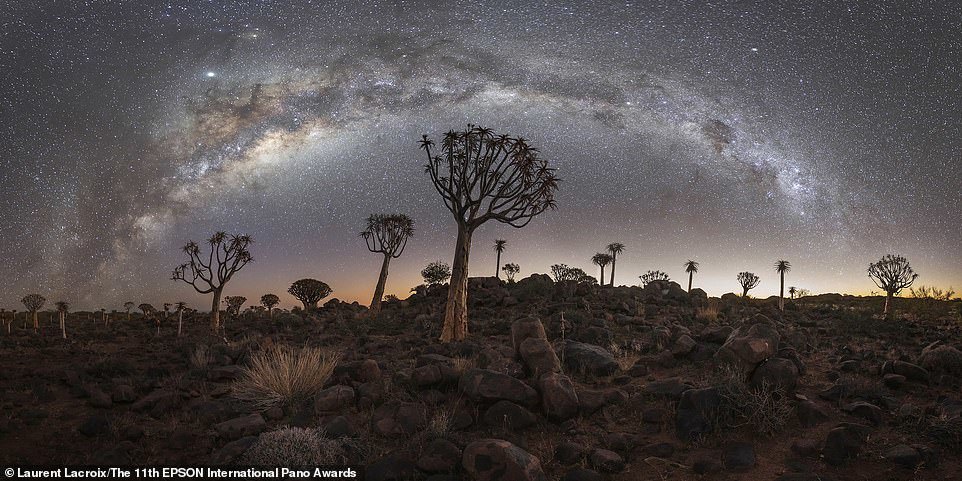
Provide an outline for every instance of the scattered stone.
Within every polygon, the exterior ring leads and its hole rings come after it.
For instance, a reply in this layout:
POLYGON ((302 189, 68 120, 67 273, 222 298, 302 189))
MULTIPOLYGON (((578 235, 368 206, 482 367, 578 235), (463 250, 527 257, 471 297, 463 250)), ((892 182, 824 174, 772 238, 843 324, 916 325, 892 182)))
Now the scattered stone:
POLYGON ((677 400, 681 398, 682 393, 694 387, 690 384, 683 381, 676 377, 672 377, 651 382, 645 385, 642 392, 648 395, 666 397, 673 400, 677 400))
POLYGON ((579 444, 569 441, 563 441, 557 445, 554 454, 554 459, 563 465, 567 466, 579 463, 582 461, 587 451, 585 447, 579 444))
POLYGON ((333 377, 339 382, 350 382, 365 383, 379 380, 381 376, 381 371, 376 361, 372 359, 367 359, 339 364, 334 368, 333 377))
POLYGON ((905 383, 907 379, 905 376, 898 374, 893 373, 889 373, 884 375, 882 381, 885 386, 891 389, 898 389, 902 387, 905 383))
POLYGON ((235 365, 228 365, 224 366, 218 366, 211 368, 207 371, 207 379, 212 382, 228 382, 237 380, 244 374, 245 370, 243 367, 235 365))
POLYGON ((722 471, 723 467, 721 462, 712 458, 702 458, 694 461, 692 465, 692 470, 697 474, 701 475, 718 473, 718 472, 722 471))
POLYGON ((537 392, 532 388, 520 380, 499 372, 483 369, 471 369, 462 376, 458 388, 474 402, 493 402, 501 400, 506 400, 527 406, 534 405, 537 401, 537 392))
POLYGON ((799 456, 811 458, 816 458, 821 450, 821 447, 816 440, 808 439, 800 439, 793 441, 790 449, 799 456))
POLYGON ((868 402, 858 401, 846 405, 841 408, 843 411, 849 414, 866 420, 877 426, 881 424, 882 416, 882 409, 868 402))
POLYGON ((520 356, 521 352, 521 344, 527 339, 538 339, 547 340, 544 326, 538 317, 529 317, 519 319, 513 322, 511 326, 511 342, 516 356, 520 356))
MULTIPOLYGON (((574 388, 573 384, 567 375, 556 373, 550 373, 541 377, 539 383, 539 387, 542 397, 542 405, 545 415, 551 419, 558 420, 565 420, 577 415, 580 406, 579 397, 574 388)), ((601 402, 604 403, 603 397, 601 402)))
POLYGON ((962 352, 954 347, 946 345, 938 345, 934 347, 930 345, 923 349, 919 362, 922 368, 934 373, 942 373, 962 377, 962 352))
POLYGON ((482 419, 488 426, 510 430, 518 430, 527 428, 537 423, 537 416, 523 407, 509 401, 502 400, 497 402, 485 411, 482 419))
POLYGON ((477 481, 547 481, 547 477, 542 470, 539 459, 515 445, 507 441, 496 439, 483 439, 470 443, 465 447, 462 459, 462 466, 470 477, 477 481))
POLYGON ((584 468, 575 468, 570 471, 568 471, 562 479, 562 481, 604 481, 604 476, 596 471, 584 468))
POLYGON ((823 456, 826 462, 833 466, 839 466, 845 463, 849 459, 857 457, 866 441, 869 432, 869 428, 863 425, 848 423, 841 423, 829 432, 823 448, 823 456))
POLYGON ((257 413, 236 418, 214 425, 215 431, 223 438, 232 441, 245 437, 258 435, 266 429, 266 423, 263 417, 257 413))
POLYGON ((703 434, 709 433, 712 429, 712 424, 709 418, 710 414, 718 409, 721 403, 721 396, 718 388, 705 388, 703 389, 689 389, 683 393, 676 409, 676 434, 684 441, 690 441, 703 434))
POLYGON ((617 371, 618 365, 611 353, 602 347, 598 346, 569 340, 565 342, 564 351, 565 366, 573 372, 583 372, 586 374, 598 377, 610 376, 617 371))
POLYGON ((892 361, 887 361, 883 364, 882 371, 882 375, 886 374, 893 373, 905 376, 909 380, 924 383, 928 383, 930 378, 929 372, 920 366, 908 362, 897 360, 892 361))
POLYGON ((456 468, 461 459, 461 451, 456 445, 449 441, 444 439, 434 439, 427 447, 417 461, 417 466, 420 470, 430 473, 451 472, 456 468))
POLYGON ((605 473, 619 473, 625 469, 625 463, 622 457, 618 454, 612 451, 603 449, 595 449, 589 457, 589 461, 594 468, 605 473))
POLYGON ((355 400, 355 390, 349 386, 339 385, 335 385, 317 393, 314 404, 314 408, 317 413, 336 412, 353 405, 355 400))
POLYGON ((213 454, 210 461, 215 465, 222 465, 232 463, 243 454, 258 441, 258 436, 247 436, 228 443, 219 450, 213 454))
POLYGON ((922 457, 918 450, 908 445, 900 444, 889 449, 884 455, 884 457, 903 467, 910 469, 916 468, 922 461, 922 457))
POLYGON ((765 323, 756 323, 746 328, 741 328, 732 333, 721 348, 716 352, 715 357, 719 362, 734 365, 747 372, 753 369, 761 362, 768 358, 773 357, 780 342, 780 335, 774 327, 765 323))
POLYGON ((791 360, 780 358, 772 358, 765 361, 755 369, 750 380, 750 385, 756 388, 766 387, 769 389, 775 389, 780 388, 787 394, 794 392, 799 375, 796 365, 791 360))
POLYGON ((528 338, 521 342, 519 349, 519 354, 525 365, 529 376, 536 378, 544 374, 561 372, 561 364, 551 345, 546 339, 538 338, 528 338))
POLYGON ((688 335, 686 334, 678 338, 672 348, 671 353, 676 357, 682 357, 687 355, 693 351, 697 345, 697 342, 688 335))
POLYGON ((819 405, 812 401, 808 400, 802 400, 796 406, 796 414, 802 427, 810 428, 818 425, 828 420, 829 416, 819 405))

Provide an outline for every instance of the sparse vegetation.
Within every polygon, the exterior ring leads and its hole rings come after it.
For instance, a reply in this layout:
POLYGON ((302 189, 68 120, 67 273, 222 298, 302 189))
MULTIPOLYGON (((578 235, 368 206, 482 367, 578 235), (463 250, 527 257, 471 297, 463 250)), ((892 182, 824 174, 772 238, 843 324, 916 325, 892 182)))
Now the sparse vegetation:
POLYGON ((344 448, 344 441, 328 438, 322 430, 311 428, 289 427, 282 427, 273 431, 262 434, 254 445, 243 454, 242 459, 245 465, 270 467, 283 466, 332 466, 345 464, 348 460, 348 455, 344 448))
POLYGON ((670 276, 666 273, 662 271, 658 270, 649 270, 644 274, 639 277, 642 282, 642 286, 646 286, 656 281, 662 281, 666 282, 670 281, 670 276))
POLYGON ((288 405, 309 398, 322 388, 332 373, 340 358, 339 354, 333 354, 313 347, 295 348, 277 345, 252 355, 249 366, 233 387, 235 397, 257 409, 266 410, 276 406, 288 405))

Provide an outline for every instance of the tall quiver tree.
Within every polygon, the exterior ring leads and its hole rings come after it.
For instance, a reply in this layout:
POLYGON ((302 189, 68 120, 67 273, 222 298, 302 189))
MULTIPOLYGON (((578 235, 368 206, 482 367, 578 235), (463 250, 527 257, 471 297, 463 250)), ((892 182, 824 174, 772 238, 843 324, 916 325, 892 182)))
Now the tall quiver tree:
POLYGON ((123 306, 126 312, 126 315, 127 321, 130 321, 130 314, 131 310, 135 307, 135 303, 131 302, 132 301, 128 301, 123 304, 123 306))
POLYGON ((46 300, 41 294, 28 294, 21 301, 30 313, 32 318, 34 331, 39 332, 39 326, 38 311, 45 305, 46 300))
POLYGON ((894 296, 898 295, 902 290, 911 287, 918 276, 914 271, 906 258, 899 255, 892 255, 890 254, 885 256, 877 262, 870 264, 868 271, 868 275, 878 287, 886 292, 886 298, 883 313, 885 317, 889 317, 891 302, 894 296))
POLYGON ((280 299, 277 295, 273 294, 266 294, 260 297, 260 302, 268 311, 270 320, 274 319, 273 318, 273 308, 279 304, 280 299))
POLYGON ((610 276, 609 285, 613 287, 614 285, 615 271, 617 255, 622 253, 625 247, 624 244, 617 242, 609 244, 606 248, 607 252, 611 255, 611 269, 610 276))
POLYGON ((59 323, 61 328, 63 338, 66 339, 65 320, 70 307, 69 303, 64 301, 59 301, 55 303, 55 304, 59 319, 59 323))
POLYGON ((785 273, 791 270, 791 262, 784 260, 778 260, 775 264, 775 270, 780 276, 779 306, 780 311, 785 311, 785 300, 784 296, 785 290, 785 273))
POLYGON ((501 262, 500 264, 501 255, 504 251, 506 247, 506 240, 502 239, 496 239, 494 245, 494 249, 496 252, 496 277, 500 279, 501 262))
POLYGON ((420 143, 427 156, 426 171, 448 210, 452 213, 457 224, 457 239, 440 342, 461 341, 467 336, 467 294, 468 266, 472 233, 490 219, 520 228, 528 224, 532 218, 555 206, 554 194, 559 182, 553 170, 523 138, 513 138, 506 135, 495 135, 492 130, 470 125, 463 131, 450 131, 444 135, 439 152, 434 147, 434 142, 424 135, 420 143))
POLYGON ((741 272, 737 275, 737 279, 743 290, 743 297, 747 298, 750 290, 758 286, 760 282, 760 278, 753 273, 749 272, 741 272))
POLYGON ((369 252, 378 253, 383 255, 382 265, 370 307, 370 315, 373 319, 379 314, 381 303, 388 274, 391 259, 399 257, 402 253, 408 240, 414 233, 413 225, 414 221, 405 214, 375 214, 368 217, 366 229, 359 234, 365 241, 369 252))
POLYGON ((184 311, 188 305, 184 301, 180 301, 174 304, 178 317, 178 326, 177 335, 179 338, 182 334, 183 317, 184 311))
POLYGON ((210 250, 206 256, 202 254, 200 246, 192 240, 182 248, 189 258, 188 262, 176 267, 172 274, 172 279, 184 281, 192 286, 199 294, 213 294, 210 317, 212 331, 216 332, 220 327, 220 309, 221 297, 224 287, 236 273, 253 260, 248 248, 253 241, 249 235, 229 235, 223 232, 217 232, 207 240, 210 250))
POLYGON ((607 265, 612 262, 612 255, 605 253, 596 253, 591 259, 592 263, 600 267, 600 276, 599 278, 601 287, 604 286, 604 270, 607 265))
POLYGON ((693 275, 698 272, 699 264, 697 261, 689 260, 683 264, 686 272, 689 275, 688 292, 691 293, 693 282, 693 275))

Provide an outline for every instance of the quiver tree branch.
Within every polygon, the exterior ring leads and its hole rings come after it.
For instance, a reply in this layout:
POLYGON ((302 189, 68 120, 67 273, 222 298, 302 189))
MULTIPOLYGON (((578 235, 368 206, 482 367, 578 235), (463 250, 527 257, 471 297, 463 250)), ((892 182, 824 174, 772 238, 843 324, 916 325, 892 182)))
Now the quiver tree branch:
POLYGON ((211 329, 216 332, 220 327, 220 299, 225 285, 236 273, 253 260, 248 248, 253 241, 249 235, 229 235, 223 232, 217 232, 206 241, 210 249, 205 255, 198 244, 193 241, 188 242, 182 250, 188 257, 188 262, 182 264, 174 269, 171 278, 182 281, 192 286, 199 294, 213 294, 211 313, 211 329))

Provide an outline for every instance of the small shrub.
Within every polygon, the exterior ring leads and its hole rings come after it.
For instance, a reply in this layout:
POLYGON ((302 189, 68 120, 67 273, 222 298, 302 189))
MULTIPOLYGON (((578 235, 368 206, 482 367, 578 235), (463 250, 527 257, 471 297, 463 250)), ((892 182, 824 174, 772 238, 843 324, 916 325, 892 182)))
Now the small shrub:
POLYGON ((191 368, 202 370, 207 368, 213 362, 213 355, 207 345, 198 345, 190 353, 189 361, 191 368))
POLYGON ((451 429, 452 416, 449 411, 442 409, 435 412, 428 424, 426 431, 429 436, 433 438, 445 438, 450 433, 451 429))
POLYGON ((326 437, 323 431, 311 428, 284 427, 261 435, 255 444, 248 449, 241 458, 244 464, 256 466, 306 466, 337 465, 347 463, 347 455, 344 448, 340 442, 326 437))
POLYGON ((233 387, 235 397, 257 409, 266 410, 276 406, 294 403, 308 398, 321 389, 329 378, 339 360, 340 355, 323 352, 319 349, 307 347, 298 349, 278 345, 252 355, 250 365, 233 387))
POLYGON ((705 307, 700 307, 696 309, 696 319, 700 321, 707 322, 716 322, 718 319, 720 313, 720 309, 717 305, 713 304, 705 307))
POLYGON ((722 381, 717 386, 722 397, 722 406, 716 414, 715 424, 720 427, 735 428, 747 425, 752 427, 756 433, 772 436, 780 431, 792 417, 794 410, 783 389, 765 384, 757 387, 748 386, 737 372, 731 369, 724 369, 722 381))
POLYGON ((932 348, 927 348, 923 350, 920 360, 921 366, 930 371, 936 373, 944 373, 962 377, 962 352, 952 346, 944 345, 940 345, 932 348))

